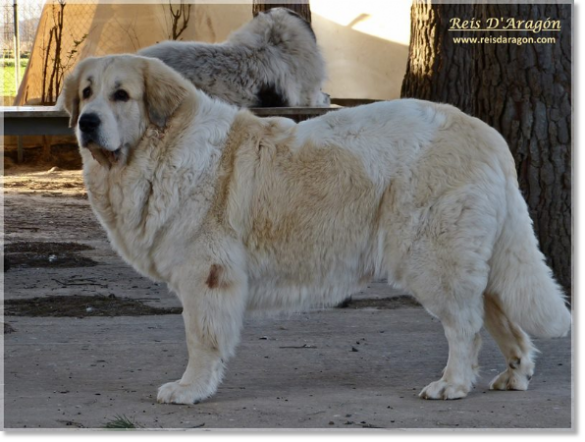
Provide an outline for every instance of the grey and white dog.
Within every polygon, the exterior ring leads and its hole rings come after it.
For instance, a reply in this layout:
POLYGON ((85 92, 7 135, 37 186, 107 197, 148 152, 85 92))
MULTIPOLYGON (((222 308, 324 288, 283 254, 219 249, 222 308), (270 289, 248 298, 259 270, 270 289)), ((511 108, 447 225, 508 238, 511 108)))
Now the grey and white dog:
POLYGON ((242 107, 329 106, 329 96, 321 91, 326 76, 325 63, 310 24, 299 15, 285 8, 273 8, 267 12, 258 14, 254 19, 230 35, 225 42, 215 44, 196 42, 167 41, 139 50, 138 55, 159 59, 180 73, 197 87, 212 96, 242 107))

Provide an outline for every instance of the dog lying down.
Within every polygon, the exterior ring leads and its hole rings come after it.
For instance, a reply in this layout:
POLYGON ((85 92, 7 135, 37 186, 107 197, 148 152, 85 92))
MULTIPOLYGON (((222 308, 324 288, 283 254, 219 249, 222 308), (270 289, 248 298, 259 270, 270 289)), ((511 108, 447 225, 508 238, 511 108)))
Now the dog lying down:
POLYGON ((254 19, 230 35, 227 41, 218 44, 168 41, 140 50, 137 55, 158 58, 177 71, 199 88, 210 95, 235 105, 245 107, 329 106, 331 100, 321 89, 326 78, 325 63, 310 24, 299 15, 286 8, 273 8, 267 12, 258 14, 254 19))
POLYGON ((467 396, 476 376, 482 324, 490 331, 505 357, 507 369, 493 380, 490 387, 497 390, 526 390, 534 370, 532 345, 527 333, 542 337, 565 336, 572 320, 564 298, 539 250, 525 203, 519 191, 513 159, 504 140, 494 129, 450 106, 411 99, 377 103, 333 112, 298 124, 286 118, 262 118, 207 96, 162 62, 129 54, 83 60, 66 80, 63 99, 79 142, 89 199, 115 250, 140 273, 168 285, 182 301, 189 359, 183 378, 160 386, 158 400, 164 403, 194 403, 215 394, 227 361, 235 353, 246 309, 299 309, 336 304, 378 276, 410 291, 422 305, 442 322, 449 345, 448 361, 442 377, 424 388, 419 396, 428 399, 455 399, 467 396))

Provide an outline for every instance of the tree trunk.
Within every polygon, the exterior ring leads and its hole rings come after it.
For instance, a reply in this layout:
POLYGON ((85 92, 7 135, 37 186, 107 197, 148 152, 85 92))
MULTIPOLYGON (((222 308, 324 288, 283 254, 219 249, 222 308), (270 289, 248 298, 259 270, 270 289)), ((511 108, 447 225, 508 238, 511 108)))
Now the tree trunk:
POLYGON ((468 62, 472 49, 471 45, 453 44, 449 30, 449 17, 464 17, 469 14, 470 5, 461 4, 431 4, 415 1, 411 9, 411 37, 407 70, 402 85, 401 96, 454 104, 466 113, 472 112, 472 65, 468 62))
POLYGON ((515 159, 520 187, 527 202, 541 248, 558 281, 570 294, 572 269, 571 218, 571 28, 572 4, 520 4, 431 5, 415 2, 411 10, 412 24, 410 55, 401 95, 452 104, 488 123, 504 136, 515 159), (448 31, 452 18, 476 19, 485 30, 487 20, 494 17, 521 20, 560 20, 560 32, 496 32, 492 31, 458 32, 448 31), (453 37, 532 37, 534 42, 516 43, 453 43, 453 37), (540 37, 556 38, 554 43, 535 42, 540 37))
POLYGON ((505 44, 483 45, 480 55, 476 60, 477 81, 480 85, 476 99, 475 115, 498 130, 506 139, 515 158, 520 185, 529 207, 541 248, 560 283, 569 291, 571 286, 571 113, 571 5, 527 5, 505 5, 492 4, 483 6, 483 17, 516 17, 537 20, 549 17, 553 20, 561 20, 562 27, 560 32, 548 32, 541 35, 557 37, 555 44, 505 44))
POLYGON ((307 22, 311 23, 311 12, 309 2, 309 0, 296 0, 288 2, 285 0, 281 3, 265 3, 265 0, 253 0, 253 16, 255 17, 258 13, 267 11, 270 9, 277 7, 282 7, 287 8, 295 12, 305 19, 307 22))

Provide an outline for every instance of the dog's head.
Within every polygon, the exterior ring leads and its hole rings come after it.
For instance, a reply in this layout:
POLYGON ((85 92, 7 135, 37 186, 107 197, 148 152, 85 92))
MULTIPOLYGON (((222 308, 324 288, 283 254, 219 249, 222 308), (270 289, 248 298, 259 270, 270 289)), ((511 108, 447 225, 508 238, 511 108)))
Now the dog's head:
POLYGON ((271 8, 267 13, 278 26, 291 26, 300 24, 305 29, 316 43, 316 36, 313 30, 311 24, 307 20, 297 13, 285 7, 271 8))
POLYGON ((286 8, 273 8, 265 12, 261 12, 257 15, 252 20, 230 35, 228 41, 234 43, 255 46, 262 44, 277 45, 287 44, 294 45, 298 50, 315 48, 316 42, 316 37, 310 23, 308 22, 298 14, 286 8))
POLYGON ((187 82, 177 73, 158 60, 130 55, 116 55, 111 56, 86 59, 79 63, 73 73, 66 78, 59 102, 70 113, 70 127, 74 127, 80 147, 89 149, 95 159, 103 166, 110 167, 124 159, 141 138, 150 123, 163 128, 188 94, 187 82))

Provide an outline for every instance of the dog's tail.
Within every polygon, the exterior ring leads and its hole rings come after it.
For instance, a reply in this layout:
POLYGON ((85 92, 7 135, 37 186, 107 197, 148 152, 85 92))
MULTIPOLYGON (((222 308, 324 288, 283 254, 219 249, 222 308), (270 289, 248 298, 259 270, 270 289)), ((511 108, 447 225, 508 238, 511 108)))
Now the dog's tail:
POLYGON ((559 337, 567 334, 571 325, 571 314, 567 307, 563 292, 553 277, 552 272, 545 262, 545 258, 539 249, 526 203, 521 195, 514 171, 514 177, 508 177, 506 195, 507 214, 501 234, 495 245, 492 260, 487 292, 499 300, 504 310, 513 322, 517 322, 526 332, 537 337, 559 337))

